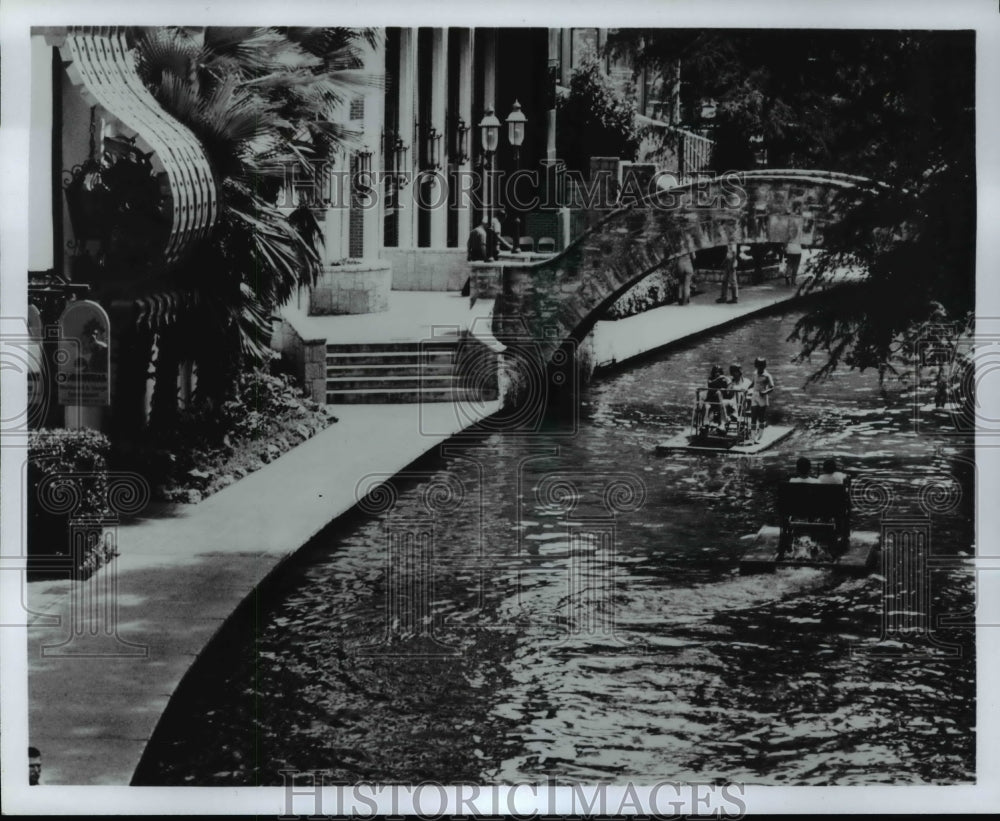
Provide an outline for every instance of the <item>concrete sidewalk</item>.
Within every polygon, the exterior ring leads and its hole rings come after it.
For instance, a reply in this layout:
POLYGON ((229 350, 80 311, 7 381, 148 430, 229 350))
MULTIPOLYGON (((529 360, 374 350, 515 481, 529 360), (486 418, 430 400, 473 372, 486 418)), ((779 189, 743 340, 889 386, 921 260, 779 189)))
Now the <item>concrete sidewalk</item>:
POLYGON ((422 341, 468 329, 476 322, 488 322, 492 309, 492 303, 479 303, 470 308, 468 297, 463 297, 457 292, 391 291, 389 299, 389 310, 379 314, 311 316, 296 308, 286 308, 283 313, 303 338, 325 338, 329 344, 351 344, 373 342, 422 341))
POLYGON ((119 557, 84 584, 34 582, 28 586, 28 605, 34 613, 59 617, 57 626, 44 616, 34 615, 28 630, 30 743, 43 751, 43 784, 128 784, 147 742, 181 678, 224 621, 266 575, 356 502, 356 485, 373 472, 391 476, 447 438, 499 409, 495 402, 473 407, 431 403, 422 405, 337 406, 338 422, 259 470, 194 506, 179 505, 168 515, 134 521, 119 528, 119 557))
POLYGON ((593 332, 594 359, 597 369, 610 367, 646 353, 794 299, 798 290, 779 281, 741 288, 739 302, 735 304, 716 304, 718 294, 716 288, 692 298, 688 306, 668 305, 619 320, 598 322, 593 332))

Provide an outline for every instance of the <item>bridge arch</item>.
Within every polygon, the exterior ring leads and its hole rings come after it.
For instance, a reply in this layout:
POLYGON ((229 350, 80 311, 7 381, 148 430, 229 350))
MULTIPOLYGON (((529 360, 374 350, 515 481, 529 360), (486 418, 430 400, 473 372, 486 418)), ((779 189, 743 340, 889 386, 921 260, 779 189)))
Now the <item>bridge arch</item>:
POLYGON ((550 366, 554 360, 566 362, 566 345, 582 340, 592 329, 601 313, 637 282, 661 266, 685 254, 737 241, 741 243, 783 243, 796 239, 805 247, 820 245, 824 227, 837 221, 844 194, 873 185, 868 179, 834 172, 790 169, 735 172, 673 188, 654 191, 635 204, 613 210, 587 212, 589 228, 562 253, 540 262, 509 262, 472 265, 472 296, 494 300, 492 335, 509 348, 519 348, 516 359, 534 359, 536 366, 550 366))

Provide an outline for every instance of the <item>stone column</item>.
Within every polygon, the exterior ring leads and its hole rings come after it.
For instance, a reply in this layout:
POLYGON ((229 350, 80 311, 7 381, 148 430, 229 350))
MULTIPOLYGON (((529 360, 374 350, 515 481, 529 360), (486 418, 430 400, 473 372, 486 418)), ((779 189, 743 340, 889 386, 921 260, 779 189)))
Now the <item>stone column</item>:
POLYGON ((400 191, 398 222, 398 248, 413 248, 416 244, 416 211, 414 206, 412 186, 412 173, 419 146, 414 144, 414 115, 416 91, 417 28, 405 28, 400 31, 399 100, 398 120, 399 126, 399 136, 408 150, 405 154, 405 166, 396 170, 410 175, 410 183, 400 191))
POLYGON ((486 31, 483 41, 484 52, 483 69, 483 95, 484 107, 492 106, 495 111, 497 107, 496 94, 496 29, 491 29, 486 31))
MULTIPOLYGON (((383 217, 384 211, 381 201, 382 189, 380 172, 386 168, 386 160, 383 155, 384 141, 380 139, 380 132, 384 122, 384 91, 380 85, 376 85, 367 91, 364 97, 364 110, 363 129, 367 147, 372 153, 371 161, 372 179, 368 182, 375 190, 363 204, 363 258, 368 259, 378 258, 383 244, 384 224, 383 217)), ((385 61, 385 49, 384 40, 380 39, 375 47, 367 50, 365 56, 365 67, 384 77, 385 61)))
MULTIPOLYGON (((496 97, 496 74, 497 34, 496 29, 487 29, 483 38, 483 94, 484 114, 486 109, 492 107, 499 118, 496 97)), ((484 167, 484 180, 485 186, 483 195, 484 209, 483 216, 492 208, 495 214, 496 201, 495 184, 490 168, 484 167)), ((474 134, 475 145, 480 146, 480 135, 477 121, 474 125, 474 134)), ((492 161, 495 165, 495 156, 492 161)))
POLYGON ((447 96, 447 59, 448 34, 447 29, 439 27, 432 29, 431 44, 430 122, 423 125, 421 138, 425 138, 432 128, 442 135, 439 156, 443 167, 435 172, 437 179, 430 183, 436 190, 431 192, 426 200, 433 205, 429 208, 430 248, 443 248, 447 246, 447 196, 444 170, 446 166, 445 152, 447 148, 445 133, 446 129, 445 116, 447 96))
MULTIPOLYGON (((458 89, 458 111, 454 123, 449 127, 456 130, 459 116, 469 129, 466 135, 466 151, 469 157, 464 163, 455 165, 460 177, 471 173, 471 158, 475 153, 478 135, 472 109, 473 91, 473 74, 474 68, 473 55, 474 29, 462 29, 458 37, 459 66, 458 89)), ((471 230, 473 217, 472 206, 472 198, 468 193, 471 187, 460 180, 457 219, 457 232, 459 247, 462 247, 471 230)), ((446 139, 454 136, 450 134, 446 139)))
POLYGON ((29 242, 28 269, 38 271, 51 269, 55 265, 56 253, 53 247, 53 192, 52 179, 53 103, 52 97, 53 77, 53 49, 40 34, 31 37, 31 77, 35 92, 30 98, 30 131, 31 149, 28 156, 31 182, 28 192, 29 218, 28 222, 29 242))
POLYGON ((561 34, 559 29, 548 29, 548 75, 546 79, 547 86, 546 143, 546 161, 551 162, 556 159, 556 94, 555 85, 559 82, 560 50, 560 40, 561 34))

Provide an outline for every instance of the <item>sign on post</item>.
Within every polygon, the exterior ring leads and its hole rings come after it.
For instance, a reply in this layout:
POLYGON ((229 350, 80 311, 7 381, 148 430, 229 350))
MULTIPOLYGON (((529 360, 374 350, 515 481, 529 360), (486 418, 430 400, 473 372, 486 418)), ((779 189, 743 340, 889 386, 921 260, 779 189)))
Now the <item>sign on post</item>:
POLYGON ((80 406, 85 407, 106 406, 110 404, 110 325, 107 313, 98 303, 88 300, 81 300, 70 303, 59 318, 60 338, 57 359, 58 366, 57 379, 59 404, 66 406, 80 406))

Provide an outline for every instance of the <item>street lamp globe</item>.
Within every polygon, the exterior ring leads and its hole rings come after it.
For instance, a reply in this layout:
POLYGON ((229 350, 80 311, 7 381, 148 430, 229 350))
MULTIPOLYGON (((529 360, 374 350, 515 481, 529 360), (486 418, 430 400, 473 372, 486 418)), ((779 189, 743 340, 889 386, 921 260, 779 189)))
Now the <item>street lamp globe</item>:
POLYGON ((525 130, 526 118, 522 111, 519 102, 515 100, 512 110, 506 119, 510 144, 516 148, 521 146, 523 142, 525 134, 525 130))
POLYGON ((479 127, 481 134, 481 141, 483 150, 490 154, 494 153, 497 149, 499 137, 500 121, 495 115, 492 106, 488 106, 484 116, 480 122, 479 127))

